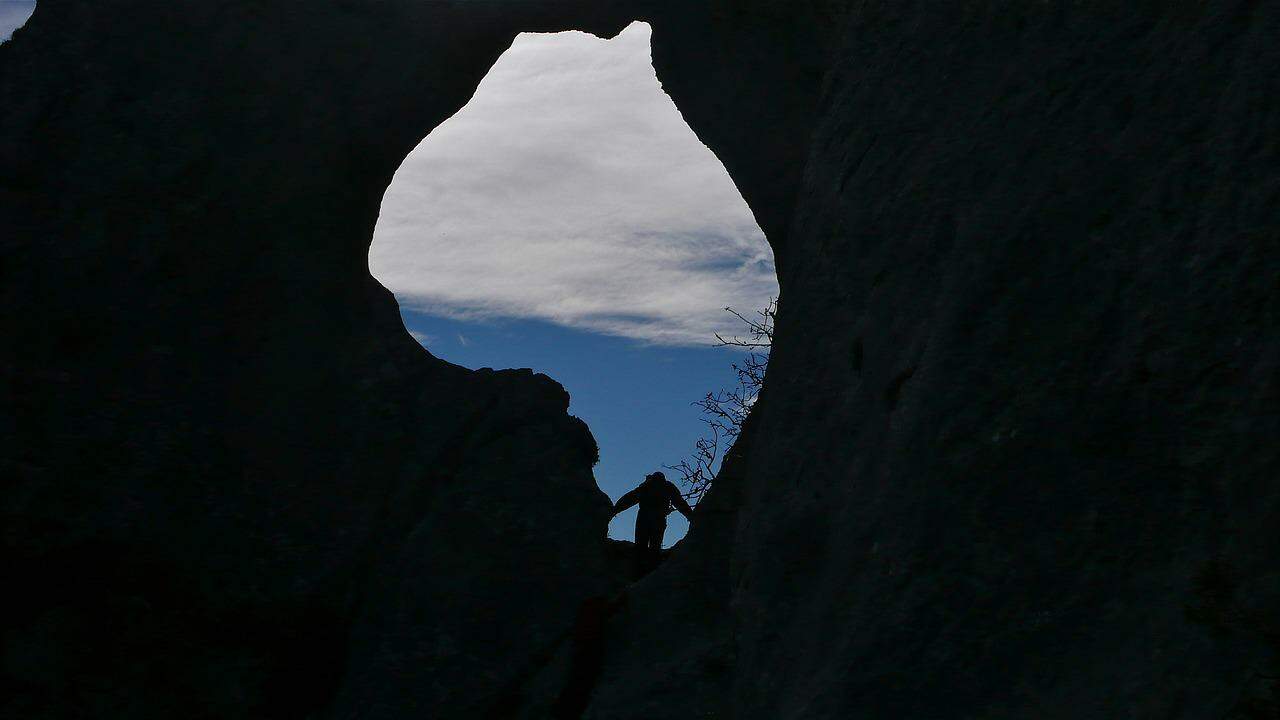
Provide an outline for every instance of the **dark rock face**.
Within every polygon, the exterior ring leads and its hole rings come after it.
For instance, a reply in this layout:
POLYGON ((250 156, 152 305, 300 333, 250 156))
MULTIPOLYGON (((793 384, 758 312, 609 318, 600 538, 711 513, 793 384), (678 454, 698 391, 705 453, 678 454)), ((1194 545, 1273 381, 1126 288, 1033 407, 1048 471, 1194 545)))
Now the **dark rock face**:
POLYGON ((9 593, 22 608, 6 633, 4 715, 301 717, 330 707, 337 715, 396 716, 418 706, 445 716, 474 717, 572 622, 581 599, 610 590, 603 539, 610 505, 591 477, 596 445, 584 425, 566 414, 568 396, 554 382, 527 372, 469 372, 428 356, 403 330, 394 301, 367 273, 365 257, 383 190, 403 156, 433 127, 458 109, 519 29, 583 27, 608 34, 622 26, 591 20, 596 11, 574 3, 517 7, 430 3, 97 3, 43 0, 26 28, 0 50, 3 277, 4 537, 9 593))
MULTIPOLYGON (((680 70, 657 27, 654 60, 688 121, 721 157, 739 158, 743 135, 808 139, 786 235, 769 232, 778 254, 783 301, 768 383, 745 454, 730 553, 729 598, 704 611, 703 629, 725 613, 732 671, 717 714, 743 718, 949 717, 1271 717, 1276 711, 1275 664, 1280 646, 1280 527, 1276 363, 1280 356, 1280 161, 1276 35, 1280 12, 1251 3, 1215 3, 1194 10, 982 3, 947 9, 928 3, 854 3, 843 23, 808 30, 831 62, 818 101, 795 97, 813 116, 753 129, 722 120, 754 116, 746 103, 700 113, 669 77, 680 70)), ((613 624, 614 642, 590 717, 691 717, 707 711, 698 690, 721 682, 710 673, 692 681, 680 665, 707 632, 680 647, 636 632, 682 610, 661 602, 613 624), (637 686, 666 702, 646 707, 637 686)), ((696 582, 705 573, 672 563, 631 593, 696 582)), ((758 170, 725 159, 750 202, 758 170)), ((757 104, 772 109, 788 92, 771 85, 754 92, 757 104)), ((737 23, 757 38, 768 8, 737 23)), ((714 97, 752 96, 742 80, 714 97)), ((693 544, 688 551, 706 559, 717 551, 693 544)), ((789 46, 803 31, 784 25, 789 46)))
POLYGON ((24 716, 779 718, 1200 718, 1274 714, 1280 619, 1280 389, 1280 110, 1280 10, 1264 3, 1221 0, 1196 4, 824 2, 492 3, 113 3, 43 0, 28 25, 0 50, 0 314, 5 545, 15 609, 4 637, 5 714, 24 716), (590 479, 595 445, 554 382, 522 372, 470 372, 429 357, 402 330, 392 298, 367 275, 364 259, 383 188, 411 146, 461 105, 517 31, 578 28, 610 35, 633 18, 654 23, 654 66, 689 123, 723 160, 776 247, 783 293, 768 386, 745 438, 686 541, 658 571, 623 592, 604 534, 608 503, 590 479))
POLYGON ((1277 367, 1280 351, 1280 50, 1280 9, 1266 4, 1226 2, 1158 8, 1136 4, 867 2, 853 8, 827 81, 781 271, 782 303, 767 396, 751 451, 733 558, 733 603, 738 643, 734 705, 739 717, 1224 717, 1251 692, 1273 693, 1254 673, 1274 674, 1280 616, 1280 460, 1277 367), (1218 562, 1232 567, 1234 597, 1204 598, 1204 574, 1218 562), (1207 601, 1232 608, 1208 621, 1191 610, 1207 601))

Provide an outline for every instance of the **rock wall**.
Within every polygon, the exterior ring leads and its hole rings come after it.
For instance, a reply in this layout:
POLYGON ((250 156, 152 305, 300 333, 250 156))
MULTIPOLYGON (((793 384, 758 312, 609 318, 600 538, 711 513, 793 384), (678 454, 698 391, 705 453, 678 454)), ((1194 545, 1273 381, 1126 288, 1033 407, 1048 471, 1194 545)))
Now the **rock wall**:
POLYGON ((738 718, 1208 718, 1276 712, 1274 680, 1280 609, 1277 362, 1280 358, 1280 114, 1279 10, 1265 3, 868 2, 853 4, 823 90, 796 209, 780 260, 782 297, 767 392, 748 460, 731 576, 737 652, 732 707, 738 718))
POLYGON ((632 590, 628 614, 614 620, 599 688, 586 717, 889 718, 1274 717, 1280 631, 1280 506, 1276 364, 1280 357, 1280 162, 1276 36, 1280 13, 1257 2, 1121 7, 1105 3, 970 3, 860 2, 847 5, 709 4, 708 23, 655 24, 654 65, 692 127, 726 163, 778 251, 782 301, 768 383, 733 484, 734 528, 728 551, 691 535, 687 553, 632 590), (729 597, 708 604, 697 591, 670 592, 716 574, 696 562, 727 557, 729 597), (710 634, 728 642, 728 652, 696 651, 710 634), (651 592, 691 599, 683 606, 645 600, 651 592), (682 647, 663 636, 701 627, 682 647), (714 670, 718 656, 728 658, 728 686, 714 670), (803 82, 825 62, 820 83, 803 82), (701 623, 680 618, 696 607, 701 623))
POLYGON ((365 259, 383 190, 409 149, 461 106, 518 30, 580 27, 611 35, 625 23, 594 19, 587 4, 81 2, 42 0, 30 21, 0 52, 0 191, 3 406, 4 546, 7 594, 19 606, 5 634, 3 716, 304 717, 320 712, 398 717, 415 706, 452 717, 474 717, 535 658, 550 651, 584 598, 612 588, 604 539, 610 503, 591 478, 596 446, 584 424, 567 415, 568 396, 554 381, 525 372, 472 372, 436 360, 406 335, 391 295, 368 275, 365 259))
POLYGON ((552 2, 112 3, 45 0, 0 55, 0 191, 3 403, 4 540, 19 607, 5 641, 5 713, 32 716, 463 717, 564 714, 598 718, 1204 718, 1274 714, 1280 595, 1279 433, 1280 121, 1280 11, 1264 3, 916 2, 552 2), (610 35, 632 19, 650 20, 658 75, 694 130, 723 160, 775 246, 783 293, 768 386, 736 458, 682 547, 660 570, 620 595, 604 538, 606 501, 590 482, 594 445, 553 381, 516 372, 473 373, 429 357, 404 334, 390 296, 367 276, 364 259, 382 191, 409 148, 461 105, 517 31, 576 27, 610 35), (586 659, 573 635, 599 599, 586 659))

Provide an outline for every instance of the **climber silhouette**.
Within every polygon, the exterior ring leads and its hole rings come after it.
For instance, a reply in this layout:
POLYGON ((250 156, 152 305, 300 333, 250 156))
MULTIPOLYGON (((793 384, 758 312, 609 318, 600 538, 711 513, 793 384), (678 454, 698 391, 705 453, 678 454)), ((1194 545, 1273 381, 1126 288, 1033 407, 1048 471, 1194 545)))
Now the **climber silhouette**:
POLYGON ((625 494, 613 506, 613 516, 635 505, 639 505, 635 528, 635 541, 641 574, 646 573, 655 568, 661 557, 661 550, 666 527, 666 517, 672 510, 672 505, 692 523, 692 510, 673 483, 668 482, 661 471, 648 474, 643 483, 625 494))

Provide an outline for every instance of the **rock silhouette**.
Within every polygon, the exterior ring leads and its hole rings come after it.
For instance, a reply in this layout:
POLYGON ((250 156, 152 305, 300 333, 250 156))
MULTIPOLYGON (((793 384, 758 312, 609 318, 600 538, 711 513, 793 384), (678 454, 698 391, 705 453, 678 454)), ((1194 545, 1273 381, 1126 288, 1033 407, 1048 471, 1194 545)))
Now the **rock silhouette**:
POLYGON ((0 48, 1 448, 9 620, 6 627, 3 714, 24 717, 276 717, 891 718, 1200 718, 1272 712, 1280 601, 1278 346, 1280 8, 1246 0, 1175 3, 652 2, 362 3, 129 3, 41 0, 31 20, 0 48), (644 580, 631 586, 605 533, 610 505, 591 480, 596 445, 555 381, 526 371, 468 371, 431 357, 405 334, 391 296, 367 275, 365 256, 382 193, 401 157, 462 104, 517 32, 579 29, 610 35, 635 18, 651 22, 657 74, 693 129, 723 161, 775 247, 781 292, 768 383, 744 433, 681 547, 644 580))

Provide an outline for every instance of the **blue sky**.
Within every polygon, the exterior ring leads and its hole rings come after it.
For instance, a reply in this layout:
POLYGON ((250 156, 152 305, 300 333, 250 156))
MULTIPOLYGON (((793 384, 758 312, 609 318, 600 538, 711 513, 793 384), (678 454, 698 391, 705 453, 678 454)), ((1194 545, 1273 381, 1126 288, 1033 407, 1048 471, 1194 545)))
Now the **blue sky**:
POLYGON ((33 11, 36 4, 34 0, 0 0, 0 42, 8 40, 15 29, 22 26, 33 11))
MULTIPOLYGON (((641 481, 645 474, 687 457, 704 428, 694 401, 733 382, 734 351, 712 347, 715 332, 738 334, 742 329, 723 307, 752 313, 778 294, 772 253, 750 211, 722 165, 692 132, 658 82, 650 61, 649 25, 636 22, 611 40, 577 32, 520 35, 487 75, 468 104, 428 136, 403 162, 385 195, 369 255, 371 274, 396 294, 407 327, 434 355, 467 367, 530 368, 559 380, 572 396, 570 412, 587 421, 601 448, 601 461, 594 471, 600 488, 614 499, 641 481)), ((631 540, 634 509, 614 520, 609 535, 631 540)), ((672 514, 666 540, 673 543, 687 530, 682 517, 672 514)))
MULTIPOLYGON (((587 422, 600 447, 601 460, 594 470, 598 485, 614 500, 640 482, 647 473, 686 457, 703 428, 697 410, 690 404, 712 388, 728 387, 733 378, 730 365, 738 356, 729 349, 643 344, 632 339, 575 329, 539 320, 496 319, 466 322, 406 310, 402 314, 406 327, 437 356, 467 367, 531 368, 558 380, 571 395, 570 412, 587 422)), ((635 508, 615 518, 610 528, 610 537, 632 540, 635 508)), ((682 537, 687 528, 683 517, 674 512, 669 519, 668 544, 682 537)), ((664 470, 673 481, 678 477, 664 470)))

